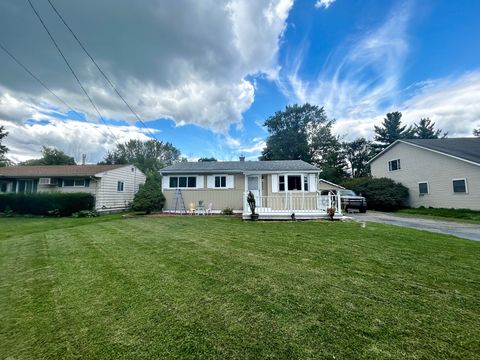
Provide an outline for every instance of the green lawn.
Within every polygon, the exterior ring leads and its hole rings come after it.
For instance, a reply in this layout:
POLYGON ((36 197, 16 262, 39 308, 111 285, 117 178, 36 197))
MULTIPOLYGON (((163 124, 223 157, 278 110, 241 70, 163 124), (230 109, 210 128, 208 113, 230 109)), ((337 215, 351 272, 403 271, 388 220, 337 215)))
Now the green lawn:
POLYGON ((400 215, 405 215, 437 218, 437 219, 457 221, 472 223, 480 223, 480 211, 471 210, 467 209, 457 209, 435 208, 409 208, 398 210, 396 213, 400 215))
POLYGON ((398 227, 368 223, 364 229, 357 223, 323 222, 243 222, 237 218, 207 217, 169 217, 121 219, 117 214, 93 219, 44 219, 0 218, 0 357, 13 359, 106 358, 299 358, 388 358, 478 358, 480 348, 480 243, 398 227))

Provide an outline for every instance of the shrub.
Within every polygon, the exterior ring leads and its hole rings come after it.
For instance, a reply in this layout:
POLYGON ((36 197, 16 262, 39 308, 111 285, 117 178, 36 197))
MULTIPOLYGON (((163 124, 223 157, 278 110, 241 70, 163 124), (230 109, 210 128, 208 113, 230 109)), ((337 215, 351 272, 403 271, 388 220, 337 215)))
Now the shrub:
POLYGON ((342 183, 342 186, 353 190, 367 199, 368 207, 370 209, 385 211, 393 211, 403 207, 406 205, 409 195, 408 189, 400 183, 399 183, 387 178, 367 178, 358 178, 350 179, 342 183))
POLYGON ((223 215, 233 215, 233 209, 228 207, 227 207, 223 209, 222 212, 223 215))
POLYGON ((72 217, 81 218, 86 218, 97 217, 101 215, 95 210, 82 210, 78 212, 72 214, 72 217))
POLYGON ((161 190, 160 179, 156 176, 149 176, 146 181, 144 185, 141 185, 139 190, 135 196, 131 206, 132 209, 136 211, 144 211, 146 215, 154 211, 161 211, 165 204, 165 198, 161 190))
POLYGON ((0 212, 12 211, 17 214, 46 215, 57 216, 69 216, 73 213, 83 210, 89 210, 93 209, 95 203, 95 199, 93 195, 89 193, 54 193, 40 192, 31 194, 20 194, 14 193, 0 194, 0 212))

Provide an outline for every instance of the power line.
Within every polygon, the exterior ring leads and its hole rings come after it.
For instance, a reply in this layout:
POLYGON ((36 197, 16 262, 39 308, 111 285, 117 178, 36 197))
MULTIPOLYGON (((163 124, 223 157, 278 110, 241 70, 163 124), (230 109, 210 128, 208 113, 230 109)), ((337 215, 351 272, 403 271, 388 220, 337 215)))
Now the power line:
POLYGON ((47 0, 50 5, 54 11, 75 39, 79 45, 96 67, 101 74, 105 79, 111 87, 120 98, 130 111, 135 117, 145 128, 153 138, 155 138, 154 134, 150 130, 143 121, 126 100, 121 94, 106 74, 101 68, 90 53, 79 39, 75 33, 67 23, 66 21, 53 4, 51 0, 47 0))
MULTIPOLYGON (((38 77, 25 65, 10 51, 0 42, 0 48, 17 64, 24 70, 43 87, 53 95, 57 100, 63 104, 72 112, 78 115, 79 113, 71 106, 66 102, 62 99, 52 90, 38 77)), ((105 134, 100 131, 97 127, 93 127, 103 136, 105 136, 105 134)))
POLYGON ((70 71, 75 78, 78 84, 87 97, 92 106, 95 110, 99 116, 101 120, 107 127, 117 143, 119 142, 116 136, 110 128, 104 119, 101 113, 88 93, 65 56, 51 33, 40 15, 32 3, 31 0, 27 0, 30 6, 38 19, 49 36, 51 40, 65 62, 70 71))

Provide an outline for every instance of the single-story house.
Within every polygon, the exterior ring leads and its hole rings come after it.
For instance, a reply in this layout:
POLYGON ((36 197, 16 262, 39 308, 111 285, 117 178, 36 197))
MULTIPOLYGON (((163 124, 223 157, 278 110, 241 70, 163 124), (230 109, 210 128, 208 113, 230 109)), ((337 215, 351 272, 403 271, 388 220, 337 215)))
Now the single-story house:
POLYGON ((337 215, 341 215, 339 206, 335 206, 336 196, 321 196, 317 190, 319 169, 312 165, 300 160, 278 161, 245 161, 241 156, 240 161, 210 162, 181 162, 167 167, 161 170, 162 180, 162 189, 166 199, 165 212, 183 212, 196 207, 201 202, 214 213, 219 213, 224 209, 229 208, 246 218, 250 217, 250 211, 246 198, 250 191, 255 195, 257 211, 261 219, 290 219, 293 213, 297 219, 321 218, 327 216, 326 209, 332 207, 338 208, 337 215))
POLYGON ((100 211, 116 211, 126 209, 133 199, 141 184, 145 182, 146 177, 139 169, 132 165, 61 165, 39 166, 20 166, 0 167, 0 193, 12 192, 19 193, 52 192, 87 192, 95 195, 95 210, 100 211))
POLYGON ((409 189, 409 203, 410 207, 463 208, 480 210, 480 138, 447 138, 443 139, 422 139, 398 140, 370 160, 372 176, 377 178, 385 177, 401 183, 409 189))

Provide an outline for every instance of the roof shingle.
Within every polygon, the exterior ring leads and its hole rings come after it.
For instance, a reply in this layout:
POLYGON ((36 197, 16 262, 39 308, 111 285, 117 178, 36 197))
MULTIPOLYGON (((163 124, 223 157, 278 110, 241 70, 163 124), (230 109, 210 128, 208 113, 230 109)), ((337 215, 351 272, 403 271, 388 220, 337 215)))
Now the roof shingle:
POLYGON ((480 138, 445 138, 443 139, 414 139, 402 140, 404 142, 419 146, 453 156, 466 160, 480 164, 480 138))
POLYGON ((116 165, 54 165, 32 166, 18 166, 0 167, 0 177, 44 177, 67 176, 92 176, 99 173, 131 165, 121 164, 116 165))
POLYGON ((239 161, 211 162, 183 162, 174 164, 161 170, 161 173, 165 174, 172 173, 194 173, 233 172, 264 171, 268 172, 283 171, 318 171, 318 168, 301 160, 283 160, 281 161, 239 161))

